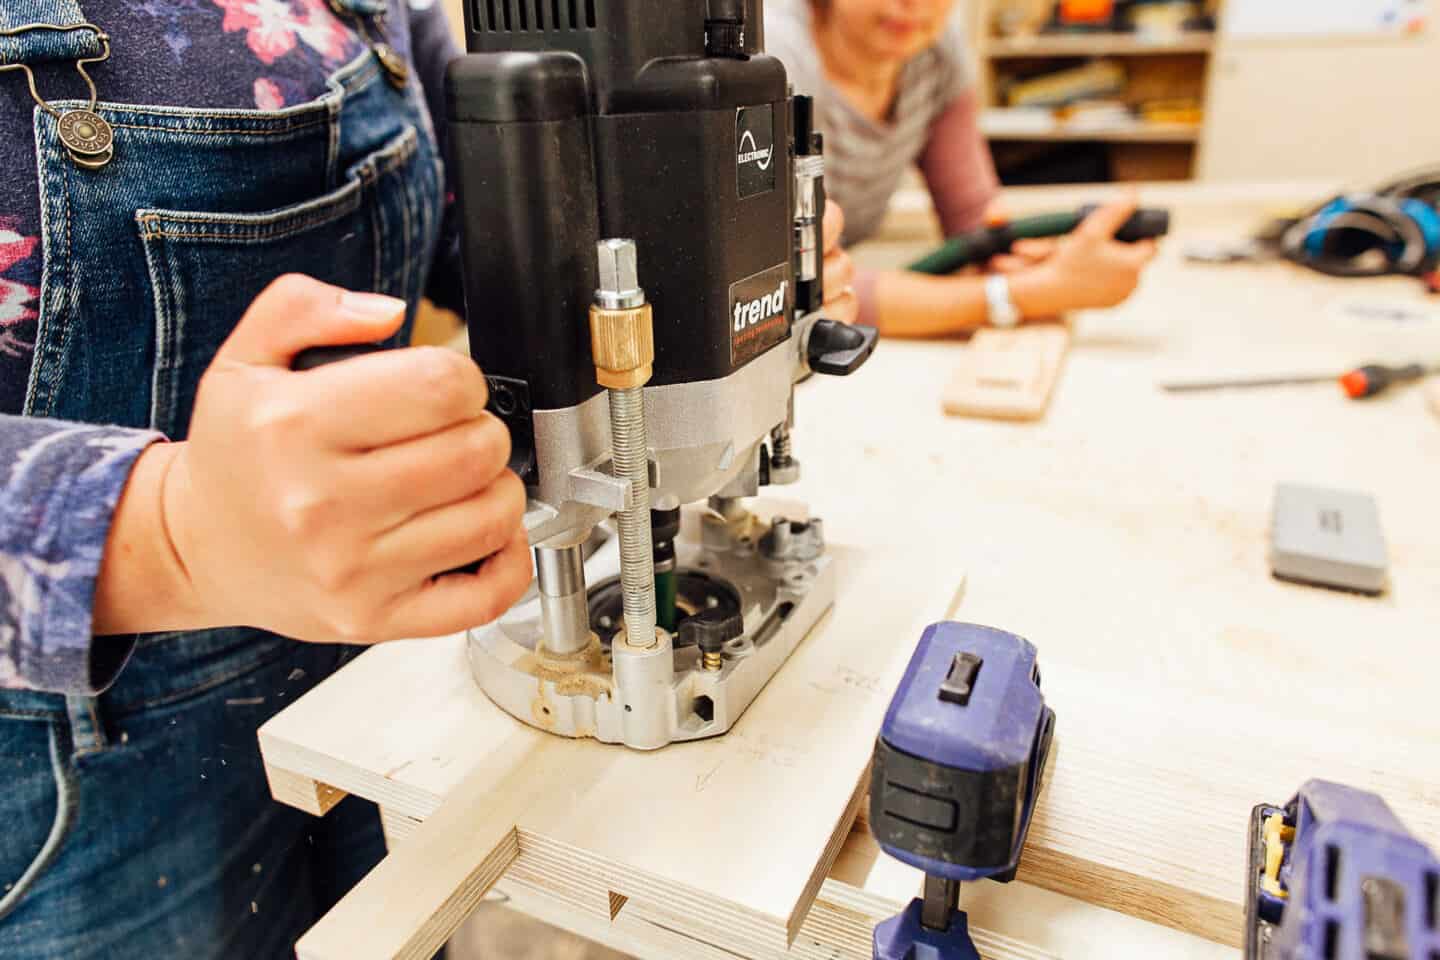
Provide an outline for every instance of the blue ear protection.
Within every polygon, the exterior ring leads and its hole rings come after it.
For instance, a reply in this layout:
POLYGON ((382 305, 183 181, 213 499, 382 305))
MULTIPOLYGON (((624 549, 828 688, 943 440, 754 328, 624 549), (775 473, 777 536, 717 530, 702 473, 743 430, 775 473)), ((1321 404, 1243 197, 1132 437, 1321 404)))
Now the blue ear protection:
POLYGON ((1432 270, 1440 260, 1440 213, 1435 204, 1439 185, 1434 177, 1413 177, 1373 193, 1344 195, 1332 199, 1294 223, 1286 232, 1281 245, 1286 257, 1325 273, 1338 276, 1375 276, 1393 274, 1417 275, 1432 270))

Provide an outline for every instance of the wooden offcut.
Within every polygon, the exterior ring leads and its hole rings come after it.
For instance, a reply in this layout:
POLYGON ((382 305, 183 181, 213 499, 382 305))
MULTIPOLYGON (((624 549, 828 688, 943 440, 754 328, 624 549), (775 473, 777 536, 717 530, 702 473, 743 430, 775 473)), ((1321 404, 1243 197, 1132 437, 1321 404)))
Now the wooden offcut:
POLYGON ((950 415, 1011 420, 1033 420, 1044 416, 1058 382, 1071 339, 1069 328, 1058 324, 1043 324, 1004 330, 988 328, 978 331, 960 354, 959 363, 943 394, 943 407, 950 415))

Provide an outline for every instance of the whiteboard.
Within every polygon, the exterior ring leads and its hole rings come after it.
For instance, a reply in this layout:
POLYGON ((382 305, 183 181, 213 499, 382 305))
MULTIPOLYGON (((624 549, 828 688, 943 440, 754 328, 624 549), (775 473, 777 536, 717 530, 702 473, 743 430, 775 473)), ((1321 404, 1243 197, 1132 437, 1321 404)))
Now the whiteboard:
POLYGON ((1302 36, 1335 35, 1367 36, 1418 33, 1428 27, 1431 0, 1228 0, 1222 18, 1223 29, 1233 36, 1302 36))

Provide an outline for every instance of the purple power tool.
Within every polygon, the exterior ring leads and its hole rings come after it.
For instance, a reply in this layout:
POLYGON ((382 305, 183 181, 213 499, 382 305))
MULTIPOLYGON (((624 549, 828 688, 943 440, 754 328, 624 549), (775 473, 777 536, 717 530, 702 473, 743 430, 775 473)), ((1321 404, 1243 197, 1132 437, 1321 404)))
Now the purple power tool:
POLYGON ((1252 813, 1245 960, 1437 960, 1440 956, 1440 858, 1408 832, 1380 796, 1327 781, 1310 780, 1284 808, 1261 804, 1252 813))
POLYGON ((924 896, 911 902, 903 913, 878 925, 874 934, 874 960, 980 960, 957 902, 960 882, 989 878, 1006 883, 1014 877, 1029 827, 1056 719, 1041 697, 1036 648, 1023 638, 988 627, 949 622, 931 625, 923 635, 885 717, 872 764, 870 826, 884 852, 925 872, 924 896))

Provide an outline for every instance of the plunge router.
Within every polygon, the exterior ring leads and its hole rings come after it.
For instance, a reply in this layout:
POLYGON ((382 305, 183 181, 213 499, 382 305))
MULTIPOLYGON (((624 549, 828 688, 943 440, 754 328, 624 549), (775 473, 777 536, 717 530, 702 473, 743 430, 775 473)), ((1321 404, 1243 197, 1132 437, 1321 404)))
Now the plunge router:
POLYGON ((560 734, 649 749, 726 732, 833 602, 834 582, 820 520, 755 518, 742 503, 763 485, 799 479, 791 438, 794 384, 812 373, 845 375, 859 367, 874 349, 876 331, 822 318, 823 148, 808 99, 791 95, 782 63, 763 54, 762 0, 474 0, 465 9, 468 54, 452 63, 447 80, 447 113, 460 208, 471 353, 488 378, 491 409, 511 430, 514 468, 528 487, 526 527, 535 552, 538 600, 469 635, 469 658, 475 679, 495 704, 526 723, 560 734), (620 542, 620 576, 587 585, 583 546, 611 517, 620 542), (681 506, 699 503, 697 534, 681 537, 681 506))

